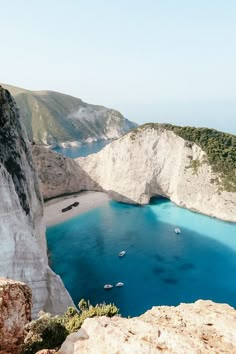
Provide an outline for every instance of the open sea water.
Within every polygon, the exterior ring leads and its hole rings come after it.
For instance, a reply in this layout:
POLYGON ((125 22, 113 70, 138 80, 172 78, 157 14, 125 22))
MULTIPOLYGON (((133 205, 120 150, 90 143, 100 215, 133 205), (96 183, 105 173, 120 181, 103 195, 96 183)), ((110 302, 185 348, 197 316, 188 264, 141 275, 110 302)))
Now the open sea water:
POLYGON ((176 305, 182 302, 192 302, 198 299, 209 299, 219 302, 224 302, 236 307, 236 224, 225 222, 189 211, 185 209, 178 207, 167 199, 154 199, 150 205, 141 207, 122 204, 111 201, 99 207, 60 224, 47 228, 47 238, 51 265, 54 271, 60 275, 76 304, 82 298, 89 299, 92 304, 104 302, 117 304, 123 316, 135 316, 140 314, 155 305, 176 305), (114 285, 118 282, 124 282, 124 287, 104 290, 103 286, 109 283, 114 285), (182 230, 181 235, 176 235, 174 230, 177 226, 182 230), (126 249, 126 256, 118 258, 118 253, 126 249))

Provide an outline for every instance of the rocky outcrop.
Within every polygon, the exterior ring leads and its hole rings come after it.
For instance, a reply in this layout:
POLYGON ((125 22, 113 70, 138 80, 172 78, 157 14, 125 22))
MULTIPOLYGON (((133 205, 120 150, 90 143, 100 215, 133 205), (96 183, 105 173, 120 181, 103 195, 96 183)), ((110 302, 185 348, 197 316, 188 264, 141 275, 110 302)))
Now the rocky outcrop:
POLYGON ((37 314, 39 310, 43 309, 55 313, 62 313, 72 302, 70 296, 64 287, 60 277, 53 273, 48 264, 45 233, 45 228, 43 224, 43 205, 37 175, 33 164, 31 152, 24 128, 22 126, 16 106, 9 92, 0 87, 0 239, 1 243, 0 252, 0 275, 25 282, 31 287, 33 295, 33 317, 37 314))
POLYGON ((31 304, 32 306, 31 292, 30 288, 25 284, 21 282, 11 280, 4 278, 0 278, 0 354, 16 354, 20 353, 20 347, 24 340, 24 327, 31 319, 31 304))
POLYGON ((143 315, 139 317, 129 319, 118 317, 109 318, 105 317, 99 317, 86 319, 80 330, 76 333, 69 335, 59 351, 60 354, 79 354, 87 353, 106 354, 131 353, 135 354, 158 353, 189 354, 236 353, 236 311, 228 305, 224 304, 217 304, 210 301, 200 300, 193 304, 182 304, 176 307, 154 307, 143 315))
POLYGON ((136 124, 124 118, 120 112, 101 106, 84 103, 81 99, 57 92, 49 91, 32 91, 8 85, 3 84, 3 87, 7 88, 15 98, 18 107, 25 124, 27 131, 30 140, 40 144, 56 146, 75 146, 84 142, 91 142, 100 140, 115 139, 119 137, 136 126, 136 124))
POLYGON ((144 129, 138 129, 134 132, 130 132, 118 140, 111 143, 98 153, 86 157, 75 159, 79 166, 95 181, 116 200, 123 202, 130 203, 145 204, 149 203, 151 197, 158 196, 167 197, 178 205, 201 213, 229 221, 236 221, 236 193, 219 190, 219 185, 215 182, 219 176, 214 173, 208 162, 206 153, 196 144, 185 140, 171 131, 166 129, 156 129, 148 126, 144 129))
POLYGON ((72 159, 66 158, 60 154, 54 152, 42 146, 36 145, 32 145, 32 151, 33 159, 37 167, 38 172, 39 176, 41 191, 45 200, 51 198, 56 197, 62 195, 76 193, 80 191, 101 191, 102 189, 96 182, 92 180, 86 172, 72 159))

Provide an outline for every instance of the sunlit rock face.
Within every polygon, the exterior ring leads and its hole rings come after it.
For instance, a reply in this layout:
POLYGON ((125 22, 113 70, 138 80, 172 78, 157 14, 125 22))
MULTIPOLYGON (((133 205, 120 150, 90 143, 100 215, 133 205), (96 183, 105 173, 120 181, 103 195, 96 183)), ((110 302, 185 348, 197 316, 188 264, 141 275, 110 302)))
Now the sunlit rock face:
POLYGON ((181 304, 177 307, 169 306, 154 307, 139 317, 129 319, 118 317, 109 318, 105 317, 99 317, 86 319, 81 329, 77 332, 69 335, 59 351, 60 354, 115 354, 119 353, 126 354, 134 353, 143 354, 167 353, 188 354, 236 353, 236 310, 225 304, 217 304, 211 301, 206 301, 200 300, 192 304, 181 304))
POLYGON ((33 317, 42 309, 57 313, 61 313, 68 305, 72 303, 71 298, 64 287, 60 277, 53 273, 48 264, 45 233, 45 229, 42 218, 43 214, 43 205, 37 175, 34 167, 31 153, 25 131, 21 123, 15 103, 8 91, 0 87, 0 238, 1 242, 0 253, 0 275, 13 279, 23 281, 31 287, 33 295, 33 317))
POLYGON ((20 347, 23 343, 24 339, 24 327, 31 319, 31 310, 32 300, 31 291, 29 287, 24 283, 4 278, 0 278, 0 354, 12 353, 16 354, 20 353, 20 347))
POLYGON ((108 145, 99 152, 95 154, 84 157, 77 158, 76 161, 81 168, 87 173, 90 178, 96 182, 116 200, 127 203, 145 204, 149 203, 151 197, 158 196, 162 196, 168 198, 178 205, 201 213, 229 221, 236 222, 236 193, 224 191, 219 191, 219 185, 213 182, 219 177, 213 172, 211 167, 208 162, 206 153, 196 144, 185 140, 171 131, 163 128, 155 129, 148 125, 144 128, 139 128, 135 131, 129 133, 108 145), (192 161, 197 161, 197 166, 192 166, 192 161))

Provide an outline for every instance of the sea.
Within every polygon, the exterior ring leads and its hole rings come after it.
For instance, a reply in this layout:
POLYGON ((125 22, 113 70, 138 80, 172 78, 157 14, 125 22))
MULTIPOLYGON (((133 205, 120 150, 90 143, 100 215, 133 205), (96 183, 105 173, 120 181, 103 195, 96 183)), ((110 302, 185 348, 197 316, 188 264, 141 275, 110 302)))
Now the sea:
POLYGON ((177 305, 182 302, 193 302, 199 299, 209 299, 217 302, 226 303, 236 307, 236 224, 226 222, 199 214, 177 206, 169 200, 162 198, 152 200, 150 204, 145 206, 135 206, 109 201, 99 207, 60 224, 47 228, 47 238, 50 264, 53 270, 60 275, 76 305, 82 298, 89 299, 92 304, 103 303, 114 303, 120 310, 122 316, 137 316, 154 306, 165 305, 177 305), (112 289, 108 290, 103 289, 105 284, 114 285, 112 289), (124 286, 119 288, 115 286, 116 282, 123 282, 124 286), (117 256, 121 250, 127 251, 123 257, 117 256), (178 227, 182 231, 178 236, 174 231, 178 227))
POLYGON ((67 157, 71 158, 84 157, 91 154, 95 153, 99 151, 104 147, 112 141, 110 140, 102 140, 104 141, 100 141, 92 143, 82 145, 78 147, 70 147, 66 148, 58 147, 54 148, 53 151, 57 152, 67 157))

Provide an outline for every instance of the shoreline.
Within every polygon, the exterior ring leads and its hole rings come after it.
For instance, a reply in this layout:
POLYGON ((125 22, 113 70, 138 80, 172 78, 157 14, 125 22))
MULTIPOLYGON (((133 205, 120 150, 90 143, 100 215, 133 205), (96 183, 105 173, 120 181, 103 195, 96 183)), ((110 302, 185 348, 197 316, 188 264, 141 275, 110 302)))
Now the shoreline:
POLYGON ((93 192, 88 191, 76 193, 72 195, 51 199, 45 202, 44 207, 44 215, 43 217, 46 227, 52 226, 63 222, 72 218, 102 205, 111 200, 106 193, 102 192, 93 192), (79 205, 66 212, 62 212, 61 210, 69 205, 75 202, 79 202, 79 205))

